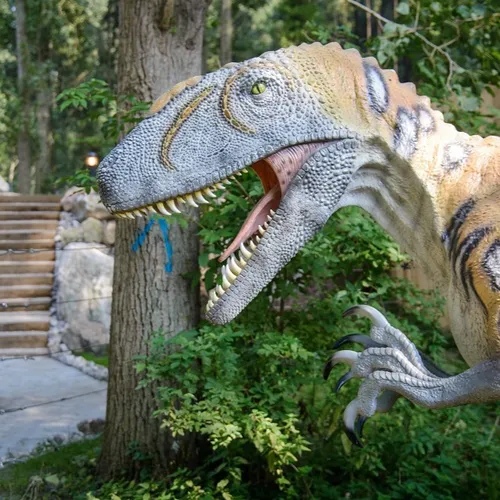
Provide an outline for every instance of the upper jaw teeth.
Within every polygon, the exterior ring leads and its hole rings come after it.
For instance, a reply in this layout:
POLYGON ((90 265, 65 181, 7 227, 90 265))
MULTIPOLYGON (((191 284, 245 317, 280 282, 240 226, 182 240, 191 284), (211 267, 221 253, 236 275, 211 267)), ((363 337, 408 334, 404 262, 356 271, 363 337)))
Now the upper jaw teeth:
MULTIPOLYGON (((149 205, 134 209, 115 213, 115 217, 135 219, 136 217, 149 216, 152 214, 159 214, 169 216, 182 213, 182 206, 186 205, 197 208, 202 204, 208 204, 211 202, 207 198, 214 200, 219 196, 213 191, 218 190, 225 190, 227 185, 232 184, 227 177, 219 182, 216 182, 213 186, 203 188, 200 190, 163 201, 153 203, 149 205)), ((234 174, 229 177, 234 179, 234 174)), ((245 168, 243 171, 247 171, 245 168)))
POLYGON ((275 213, 272 209, 267 217, 268 222, 261 225, 258 229, 260 236, 256 235, 248 239, 246 243, 242 242, 239 248, 239 257, 235 251, 227 260, 221 269, 222 281, 222 285, 218 285, 209 292, 209 298, 206 309, 207 312, 219 301, 222 296, 236 280, 252 256, 262 238, 269 227, 269 223, 273 220, 275 213))

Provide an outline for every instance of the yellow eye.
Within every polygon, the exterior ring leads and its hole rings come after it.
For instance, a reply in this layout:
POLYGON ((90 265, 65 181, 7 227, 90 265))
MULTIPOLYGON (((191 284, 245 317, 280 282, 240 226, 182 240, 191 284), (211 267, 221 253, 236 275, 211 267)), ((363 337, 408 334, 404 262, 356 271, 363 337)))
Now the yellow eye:
POLYGON ((265 83, 261 82, 258 82, 252 85, 251 92, 253 95, 257 95, 261 94, 266 90, 266 86, 265 83))

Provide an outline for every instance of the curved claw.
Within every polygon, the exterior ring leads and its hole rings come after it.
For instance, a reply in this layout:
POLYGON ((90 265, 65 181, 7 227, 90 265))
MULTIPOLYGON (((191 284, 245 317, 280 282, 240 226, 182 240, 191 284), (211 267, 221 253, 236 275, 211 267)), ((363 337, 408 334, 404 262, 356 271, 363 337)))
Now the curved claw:
POLYGON ((343 317, 350 316, 355 314, 369 318, 375 326, 382 328, 389 327, 390 325, 386 318, 376 309, 370 306, 364 305, 359 305, 348 308, 343 314, 343 317))
POLYGON ((346 427, 344 431, 346 435, 349 439, 353 445, 360 447, 358 448, 363 448, 363 445, 360 439, 353 430, 350 429, 346 427))
POLYGON ((330 374, 334 366, 334 365, 332 362, 332 358, 329 358, 323 370, 323 376, 324 380, 328 380, 330 374))
POLYGON ((355 426, 355 429, 356 433, 359 437, 359 439, 361 439, 363 435, 363 429, 364 425, 368 419, 368 417, 362 416, 363 415, 359 416, 355 426))
POLYGON ((340 391, 340 390, 349 380, 353 378, 353 375, 351 371, 349 371, 341 377, 338 381, 335 387, 335 391, 336 393, 340 391))
POLYGON ((385 346, 375 341, 368 336, 360 333, 353 333, 355 334, 350 334, 343 337, 337 340, 334 344, 332 348, 333 350, 337 349, 342 345, 346 343, 358 343, 362 345, 366 348, 375 347, 385 347, 385 346))

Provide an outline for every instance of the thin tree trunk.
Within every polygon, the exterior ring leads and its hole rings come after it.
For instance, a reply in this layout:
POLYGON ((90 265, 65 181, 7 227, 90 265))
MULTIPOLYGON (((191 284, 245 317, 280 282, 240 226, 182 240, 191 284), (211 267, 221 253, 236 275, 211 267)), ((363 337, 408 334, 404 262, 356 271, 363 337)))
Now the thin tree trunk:
POLYGON ((17 170, 18 178, 18 191, 25 194, 30 192, 30 177, 31 159, 30 138, 29 131, 31 108, 29 93, 29 88, 27 84, 27 69, 29 57, 27 36, 26 31, 26 16, 24 0, 16 0, 16 40, 17 62, 18 89, 20 100, 20 124, 17 143, 18 155, 18 166, 17 170))
POLYGON ((39 155, 35 175, 35 192, 40 194, 43 182, 50 170, 51 165, 50 161, 53 141, 51 125, 51 117, 52 95, 51 90, 48 86, 43 85, 38 92, 37 101, 37 123, 39 142, 39 155))
POLYGON ((222 66, 232 61, 232 40, 233 34, 232 11, 232 0, 221 0, 220 32, 220 64, 222 66))
MULTIPOLYGON (((101 476, 112 477, 124 471, 132 472, 135 464, 130 452, 131 446, 163 471, 168 472, 170 467, 193 460, 187 440, 173 439, 161 429, 159 420, 152 417, 153 411, 157 408, 152 387, 136 389, 140 379, 135 371, 133 357, 148 353, 152 332, 162 331, 168 337, 197 325, 200 311, 199 291, 185 275, 198 273, 197 211, 191 211, 192 220, 185 229, 175 225, 170 226, 170 239, 173 249, 171 272, 165 272, 166 252, 163 236, 157 224, 153 225, 142 246, 136 253, 130 249, 138 234, 144 227, 145 222, 118 220, 117 230, 110 344, 109 384, 106 423, 100 466, 101 476)), ((133 94, 141 100, 152 100, 176 83, 201 72, 203 29, 208 0, 157 0, 147 1, 119 0, 119 25, 120 37, 118 71, 119 95, 133 94)))

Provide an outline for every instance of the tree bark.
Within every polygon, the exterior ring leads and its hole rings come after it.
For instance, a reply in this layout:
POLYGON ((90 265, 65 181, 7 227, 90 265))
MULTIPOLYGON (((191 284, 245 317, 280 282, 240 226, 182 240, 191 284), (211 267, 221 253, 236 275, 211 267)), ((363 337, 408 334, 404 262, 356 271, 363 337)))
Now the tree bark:
POLYGON ((30 139, 29 130, 31 110, 29 91, 29 87, 27 83, 27 69, 29 58, 27 33, 26 32, 26 19, 25 4, 24 0, 16 0, 16 40, 18 90, 20 99, 20 123, 17 143, 18 155, 18 166, 17 170, 18 178, 18 189, 20 193, 26 194, 30 192, 31 183, 30 179, 31 159, 30 139))
MULTIPOLYGON (((124 472, 132 473, 137 464, 129 453, 132 448, 162 471, 167 472, 176 465, 191 460, 188 441, 173 440, 166 432, 160 429, 160 421, 151 416, 156 408, 155 387, 136 389, 140 379, 135 371, 133 357, 147 353, 153 332, 162 331, 168 337, 198 325, 200 309, 199 291, 185 275, 198 273, 197 211, 191 211, 188 228, 170 225, 170 239, 173 249, 171 273, 165 270, 166 257, 165 243, 158 224, 154 223, 139 251, 135 252, 130 247, 147 222, 118 219, 117 229, 110 343, 109 378, 106 424, 99 471, 106 479, 124 472)), ((203 29, 208 0, 119 0, 119 32, 118 91, 120 95, 134 95, 141 100, 152 100, 181 80, 201 73, 203 29)))
POLYGON ((232 0, 221 0, 220 32, 220 64, 223 66, 232 61, 232 41, 233 33, 232 10, 232 0))

